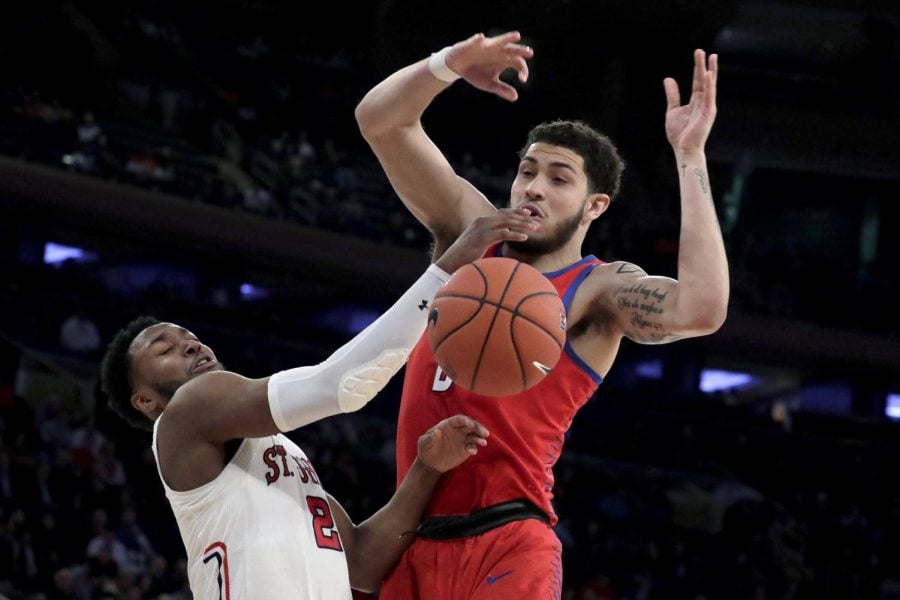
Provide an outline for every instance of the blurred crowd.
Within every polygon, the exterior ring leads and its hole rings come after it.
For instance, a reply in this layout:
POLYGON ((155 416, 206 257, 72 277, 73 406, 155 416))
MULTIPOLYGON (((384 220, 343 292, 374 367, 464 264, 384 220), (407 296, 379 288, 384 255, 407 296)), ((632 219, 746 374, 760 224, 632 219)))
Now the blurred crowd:
MULTIPOLYGON (((829 436, 828 423, 800 422, 788 433, 780 425, 699 397, 676 405, 647 402, 614 384, 604 388, 580 416, 567 441, 568 448, 557 468, 556 503, 561 519, 556 531, 564 546, 565 598, 569 600, 626 599, 900 598, 900 508, 895 501, 899 486, 892 476, 900 453, 886 431, 873 426, 858 431, 859 439, 829 436)), ((159 480, 147 436, 128 429, 89 393, 90 385, 71 389, 45 373, 55 365, 43 363, 46 381, 35 381, 36 366, 15 370, 15 381, 0 381, 0 592, 12 600, 102 599, 117 600, 187 599, 184 550, 159 480)), ((372 514, 391 495, 394 470, 394 419, 368 411, 327 420, 303 429, 298 438, 329 490, 357 520, 372 514)), ((20 349, 7 346, 3 357, 31 365, 20 349)), ((389 391, 379 412, 392 411, 395 391, 389 391)))
MULTIPOLYGON (((243 25, 219 31, 203 26, 199 15, 170 16, 164 11, 119 9, 108 14, 78 13, 81 18, 95 19, 97 30, 88 36, 65 11, 55 16, 50 9, 31 9, 36 13, 18 21, 0 46, 10 54, 28 39, 54 39, 55 48, 36 48, 33 68, 14 69, 0 94, 0 153, 148 188, 186 199, 391 244, 424 249, 429 235, 402 206, 356 130, 352 109, 371 83, 367 59, 349 48, 319 47, 302 39, 243 25), (97 47, 105 42, 116 47, 115 68, 99 63, 97 47)), ((869 297, 898 291, 900 281, 884 249, 893 243, 878 234, 900 219, 883 201, 894 192, 886 181, 859 182, 837 176, 755 169, 751 154, 730 165, 712 160, 711 170, 733 273, 733 307, 750 313, 800 319, 886 333, 900 329, 896 314, 854 310, 869 297), (827 302, 821 302, 822 282, 827 282, 827 302), (866 199, 848 206, 849 195, 866 199)), ((659 140, 635 140, 615 134, 629 163, 622 194, 594 228, 586 247, 605 260, 628 259, 655 273, 674 275, 679 225, 676 175, 660 131, 659 140)), ((447 144, 454 167, 500 206, 506 201, 515 166, 513 154, 495 155, 497 142, 467 148, 454 141, 447 144)))

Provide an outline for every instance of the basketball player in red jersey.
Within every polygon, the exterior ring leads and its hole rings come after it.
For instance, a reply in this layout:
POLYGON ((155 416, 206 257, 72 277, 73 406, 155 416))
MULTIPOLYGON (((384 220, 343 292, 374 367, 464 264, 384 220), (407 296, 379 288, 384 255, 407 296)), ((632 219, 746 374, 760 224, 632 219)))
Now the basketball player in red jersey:
MULTIPOLYGON (((589 225, 606 211, 618 189, 623 163, 611 141, 582 122, 562 121, 541 124, 529 133, 511 189, 509 206, 528 210, 542 225, 526 242, 503 242, 488 252, 530 263, 553 282, 567 306, 567 345, 559 363, 542 383, 514 398, 474 398, 441 374, 426 344, 420 340, 408 364, 398 427, 398 479, 402 479, 415 457, 415 441, 429 426, 462 409, 492 430, 492 445, 444 479, 435 491, 416 539, 382 587, 381 600, 560 598, 561 589, 561 546, 550 527, 557 521, 552 505, 553 467, 561 451, 565 433, 578 409, 587 401, 612 366, 623 336, 640 343, 657 344, 715 332, 726 318, 729 289, 727 260, 708 180, 705 144, 716 114, 717 56, 695 51, 691 98, 682 106, 677 82, 668 78, 663 82, 667 103, 665 131, 674 152, 679 177, 682 215, 677 279, 652 276, 630 262, 605 263, 581 252, 589 225)), ((517 31, 489 38, 479 33, 393 74, 370 91, 355 110, 359 126, 405 205, 434 234, 436 259, 472 221, 497 210, 472 184, 458 176, 421 126, 421 116, 435 97, 457 78, 509 101, 517 100, 516 89, 498 79, 503 70, 512 69, 526 82, 532 49, 522 45, 517 31)))

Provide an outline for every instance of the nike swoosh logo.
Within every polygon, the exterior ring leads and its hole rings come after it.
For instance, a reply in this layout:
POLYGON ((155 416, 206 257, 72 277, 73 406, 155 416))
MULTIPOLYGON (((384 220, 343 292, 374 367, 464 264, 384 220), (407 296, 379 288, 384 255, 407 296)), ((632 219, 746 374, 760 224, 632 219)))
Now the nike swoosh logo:
POLYGON ((487 576, 487 583, 490 585, 507 576, 513 572, 514 571, 509 571, 501 574, 495 577, 494 577, 490 575, 487 576))
POLYGON ((551 372, 551 368, 537 361, 533 361, 533 365, 541 371, 542 371, 545 376, 549 374, 551 372))

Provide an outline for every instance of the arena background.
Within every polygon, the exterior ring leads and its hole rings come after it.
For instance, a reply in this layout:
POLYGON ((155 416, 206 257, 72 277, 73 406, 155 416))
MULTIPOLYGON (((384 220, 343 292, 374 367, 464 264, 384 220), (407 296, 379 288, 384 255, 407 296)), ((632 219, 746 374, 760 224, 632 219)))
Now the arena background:
MULTIPOLYGON (((685 87, 696 46, 720 53, 719 115, 708 146, 711 178, 732 267, 732 300, 727 325, 711 337, 655 348, 626 343, 610 375, 576 421, 557 469, 558 534, 564 543, 566 600, 648 598, 900 598, 900 339, 900 278, 894 261, 900 254, 900 3, 892 2, 726 0, 721 2, 573 0, 422 3, 409 0, 313 3, 272 1, 6 3, 1 14, 0 160, 0 594, 9 598, 188 598, 182 546, 143 434, 130 430, 108 411, 97 391, 97 363, 107 339, 121 325, 142 312, 185 324, 210 343, 229 368, 253 376, 320 360, 384 309, 427 264, 428 235, 402 208, 356 129, 352 109, 368 88, 395 69, 474 32, 520 29, 535 50, 531 78, 513 105, 457 83, 428 110, 425 125, 461 173, 502 205, 527 128, 546 118, 584 118, 615 139, 629 163, 622 194, 595 227, 586 250, 608 260, 629 259, 655 273, 674 275, 679 217, 675 168, 663 131, 663 76, 675 76, 685 87)), ((360 520, 391 495, 397 384, 360 414, 332 419, 294 433, 332 493, 360 520)))

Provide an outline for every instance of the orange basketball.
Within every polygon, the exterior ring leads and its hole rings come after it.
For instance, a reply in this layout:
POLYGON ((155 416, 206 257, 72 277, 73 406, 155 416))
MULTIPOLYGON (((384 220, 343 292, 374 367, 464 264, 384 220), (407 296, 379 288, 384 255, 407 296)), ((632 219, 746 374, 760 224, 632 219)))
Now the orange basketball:
POLYGON ((527 390, 542 380, 557 363, 565 342, 566 317, 562 300, 549 280, 531 266, 508 258, 495 257, 482 259, 459 269, 435 295, 428 323, 428 340, 439 365, 455 383, 478 394, 488 396, 507 396, 527 390))

